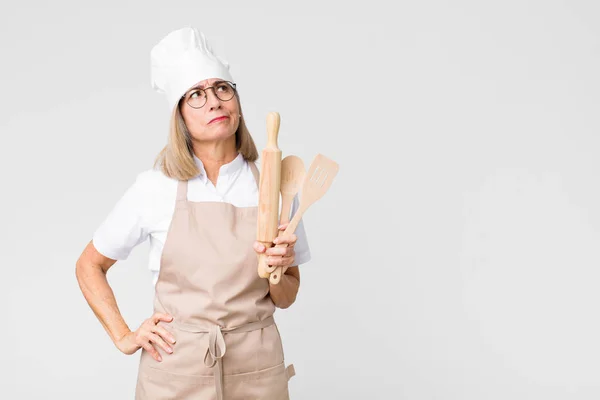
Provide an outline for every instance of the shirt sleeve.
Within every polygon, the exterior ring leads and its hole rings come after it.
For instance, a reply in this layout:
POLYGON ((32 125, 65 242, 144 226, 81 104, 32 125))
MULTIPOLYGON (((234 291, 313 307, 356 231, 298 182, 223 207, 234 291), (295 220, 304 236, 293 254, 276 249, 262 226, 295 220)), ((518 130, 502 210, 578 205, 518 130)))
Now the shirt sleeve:
MULTIPOLYGON (((311 255, 305 228, 301 218, 295 232, 297 239, 296 243, 294 247, 295 255, 295 264, 297 265, 304 264, 311 260, 311 255)), ((297 211, 299 206, 299 199, 297 194, 293 199, 290 214, 290 221, 297 211)))
POLYGON ((124 260, 128 258, 132 250, 147 239, 149 235, 148 226, 146 222, 145 213, 146 206, 145 201, 149 196, 145 188, 147 181, 146 173, 141 173, 136 178, 135 182, 129 187, 94 233, 92 241, 95 247, 100 253, 109 258, 116 260, 124 260))

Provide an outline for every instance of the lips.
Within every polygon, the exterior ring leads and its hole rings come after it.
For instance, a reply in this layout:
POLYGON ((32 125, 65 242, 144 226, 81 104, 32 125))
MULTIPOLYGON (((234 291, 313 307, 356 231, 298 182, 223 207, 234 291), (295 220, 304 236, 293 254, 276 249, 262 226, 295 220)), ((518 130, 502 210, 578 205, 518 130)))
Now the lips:
POLYGON ((226 116, 219 116, 221 117, 217 117, 213 119, 209 122, 209 124, 223 120, 230 118, 226 116))

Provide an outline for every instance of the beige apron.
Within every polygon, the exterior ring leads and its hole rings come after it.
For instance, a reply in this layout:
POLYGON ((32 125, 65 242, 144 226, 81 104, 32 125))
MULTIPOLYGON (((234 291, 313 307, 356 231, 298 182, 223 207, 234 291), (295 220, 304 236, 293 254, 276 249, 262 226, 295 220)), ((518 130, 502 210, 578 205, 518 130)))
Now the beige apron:
MULTIPOLYGON (((155 289, 154 310, 174 316, 172 323, 158 322, 173 334, 176 340, 170 355, 156 345, 163 361, 158 362, 142 348, 136 390, 136 400, 176 399, 180 400, 289 399, 288 381, 294 374, 293 364, 285 367, 283 350, 279 332, 273 318, 275 307, 270 297, 268 280, 257 276, 257 257, 252 245, 256 237, 257 207, 238 207, 222 202, 192 202, 187 200, 188 181, 180 181, 178 185, 176 206, 163 251, 159 275, 155 289)), ((258 171, 254 163, 250 163, 257 185, 259 181, 258 171)))

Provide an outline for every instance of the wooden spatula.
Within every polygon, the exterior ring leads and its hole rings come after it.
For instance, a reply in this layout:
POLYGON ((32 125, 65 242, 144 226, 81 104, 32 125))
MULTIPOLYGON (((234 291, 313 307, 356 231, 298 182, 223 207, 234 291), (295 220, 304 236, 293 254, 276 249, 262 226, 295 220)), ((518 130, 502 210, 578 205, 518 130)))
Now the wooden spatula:
MULTIPOLYGON (((305 177, 301 192, 301 197, 299 207, 283 234, 288 235, 294 232, 304 213, 308 208, 311 205, 323 196, 327 192, 339 170, 339 164, 321 154, 318 154, 313 160, 305 177)), ((278 284, 282 275, 280 267, 270 274, 269 280, 273 284, 278 284)), ((275 247, 287 247, 286 243, 275 247)))
MULTIPOLYGON (((300 189, 306 174, 305 168, 302 159, 293 155, 291 155, 284 158, 281 162, 281 181, 280 185, 281 199, 281 212, 279 220, 279 224, 285 224, 289 222, 290 209, 294 198, 300 189)), ((266 265, 265 270, 267 273, 271 273, 278 267, 266 265)), ((280 230, 278 236, 282 236, 285 232, 280 230)))

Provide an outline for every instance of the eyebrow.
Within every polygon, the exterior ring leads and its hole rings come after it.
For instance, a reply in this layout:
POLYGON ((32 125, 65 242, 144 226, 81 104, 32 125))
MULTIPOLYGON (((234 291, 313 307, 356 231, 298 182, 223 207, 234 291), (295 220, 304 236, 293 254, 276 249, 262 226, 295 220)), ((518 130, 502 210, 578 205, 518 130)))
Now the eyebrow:
MULTIPOLYGON (((198 89, 204 89, 205 86, 202 84, 200 84, 193 87, 188 90, 188 93, 193 90, 198 89)), ((226 82, 223 80, 216 80, 218 81, 214 81, 213 84, 214 85, 216 84, 226 82)))

